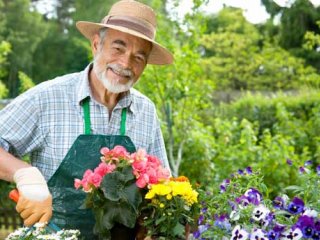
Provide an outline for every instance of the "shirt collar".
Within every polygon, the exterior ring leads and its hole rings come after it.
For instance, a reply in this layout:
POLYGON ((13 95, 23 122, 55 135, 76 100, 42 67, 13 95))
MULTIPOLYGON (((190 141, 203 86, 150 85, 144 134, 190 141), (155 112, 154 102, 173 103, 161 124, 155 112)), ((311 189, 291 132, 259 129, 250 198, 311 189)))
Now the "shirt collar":
MULTIPOLYGON (((93 98, 89 83, 89 73, 93 66, 93 63, 91 63, 81 72, 79 77, 80 81, 78 89, 77 98, 77 104, 82 105, 83 100, 89 97, 89 98, 93 99, 93 98)), ((119 101, 115 107, 115 109, 118 109, 127 108, 133 113, 134 113, 136 108, 134 102, 134 96, 133 98, 134 89, 132 92, 131 88, 119 101)))

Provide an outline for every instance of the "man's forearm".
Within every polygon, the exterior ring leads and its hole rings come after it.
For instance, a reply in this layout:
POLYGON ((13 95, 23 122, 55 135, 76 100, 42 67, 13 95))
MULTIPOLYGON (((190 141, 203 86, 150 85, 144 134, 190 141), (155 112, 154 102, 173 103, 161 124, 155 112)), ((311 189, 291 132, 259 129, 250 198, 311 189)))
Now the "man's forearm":
POLYGON ((29 164, 15 157, 11 154, 7 152, 2 148, 0 146, 0 179, 5 180, 11 182, 13 181, 13 176, 16 171, 21 168, 31 167, 29 164))

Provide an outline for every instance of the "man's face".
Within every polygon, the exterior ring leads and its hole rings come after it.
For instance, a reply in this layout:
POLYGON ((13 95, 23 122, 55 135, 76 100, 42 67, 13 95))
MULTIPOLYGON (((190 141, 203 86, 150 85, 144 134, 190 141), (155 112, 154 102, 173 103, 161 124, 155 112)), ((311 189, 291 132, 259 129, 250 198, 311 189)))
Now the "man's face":
POLYGON ((97 50, 94 49, 94 61, 93 70, 99 80, 104 86, 107 89, 111 92, 116 93, 124 92, 130 89, 137 81, 145 68, 149 54, 151 50, 151 43, 143 39, 112 29, 108 29, 105 38, 104 43, 98 45, 97 50))

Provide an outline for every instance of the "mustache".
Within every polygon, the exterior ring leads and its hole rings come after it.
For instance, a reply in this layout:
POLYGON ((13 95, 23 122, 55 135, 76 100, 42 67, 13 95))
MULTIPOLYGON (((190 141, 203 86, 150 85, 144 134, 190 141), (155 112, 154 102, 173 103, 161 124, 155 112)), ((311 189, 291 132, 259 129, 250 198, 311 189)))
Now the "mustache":
POLYGON ((120 75, 128 78, 132 78, 134 75, 132 71, 130 69, 124 68, 119 64, 114 64, 115 63, 111 64, 107 64, 106 69, 110 69, 116 73, 120 75))

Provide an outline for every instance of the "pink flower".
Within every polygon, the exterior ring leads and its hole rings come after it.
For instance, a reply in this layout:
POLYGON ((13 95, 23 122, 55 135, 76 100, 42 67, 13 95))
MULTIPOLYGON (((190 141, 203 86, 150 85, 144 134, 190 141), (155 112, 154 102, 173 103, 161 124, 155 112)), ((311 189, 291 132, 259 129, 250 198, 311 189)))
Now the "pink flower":
POLYGON ((149 178, 147 174, 144 174, 140 175, 136 182, 136 184, 139 188, 143 188, 146 187, 147 183, 148 185, 149 179, 149 178))
POLYGON ((131 155, 131 156, 134 160, 132 164, 133 172, 137 179, 137 183, 136 183, 139 188, 144 187, 148 184, 153 184, 157 183, 161 180, 169 179, 170 175, 170 171, 163 168, 160 161, 157 157, 149 155, 146 154, 145 150, 141 149, 139 149, 136 153, 131 155))
POLYGON ((147 165, 147 161, 143 160, 135 160, 132 164, 132 168, 135 170, 140 171, 144 171, 146 169, 147 165))
POLYGON ((93 173, 94 172, 90 169, 87 169, 84 174, 83 176, 83 180, 88 181, 88 179, 90 179, 92 177, 93 173))
POLYGON ((151 165, 152 164, 156 166, 160 166, 161 164, 160 160, 156 157, 151 155, 149 155, 148 158, 148 163, 149 161, 151 165))
POLYGON ((92 184, 97 188, 101 186, 100 185, 102 181, 103 177, 102 176, 98 174, 95 174, 92 176, 91 183, 92 184))
POLYGON ((78 189, 82 186, 82 183, 80 179, 75 179, 74 182, 74 186, 77 190, 78 189))
POLYGON ((149 181, 148 183, 153 184, 159 183, 158 182, 158 178, 156 169, 150 168, 148 170, 147 168, 146 175, 148 175, 149 181))
POLYGON ((158 170, 157 172, 157 176, 159 180, 165 180, 170 178, 171 176, 171 174, 169 170, 165 168, 161 167, 156 170, 158 170))
POLYGON ((92 189, 89 183, 88 182, 84 182, 82 179, 82 183, 83 189, 85 192, 91 192, 91 188, 92 189))
POLYGON ((103 177, 107 174, 113 172, 116 167, 116 165, 114 164, 108 164, 104 162, 102 162, 102 164, 101 162, 97 168, 95 168, 94 172, 95 174, 99 174, 102 178, 103 177))
POLYGON ((101 148, 100 152, 102 155, 106 155, 110 152, 109 148, 105 147, 101 148))
POLYGON ((92 179, 94 175, 93 171, 90 169, 89 169, 85 171, 82 181, 82 185, 85 191, 89 191, 87 190, 91 189, 90 184, 92 183, 92 179))
POLYGON ((147 157, 147 154, 145 150, 143 149, 138 149, 137 152, 136 152, 132 154, 131 153, 131 158, 135 161, 139 161, 143 160, 145 161, 147 157))
POLYGON ((118 145, 116 146, 115 146, 113 150, 112 150, 115 157, 120 158, 118 157, 123 158, 128 158, 129 156, 129 155, 127 151, 123 146, 118 145))

